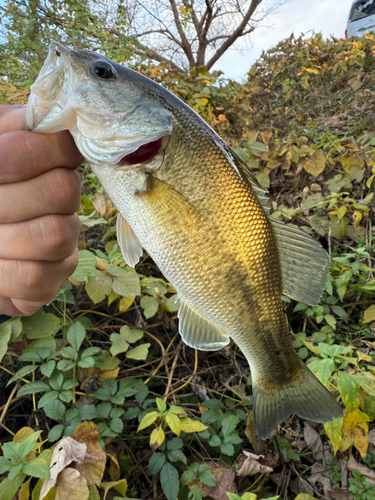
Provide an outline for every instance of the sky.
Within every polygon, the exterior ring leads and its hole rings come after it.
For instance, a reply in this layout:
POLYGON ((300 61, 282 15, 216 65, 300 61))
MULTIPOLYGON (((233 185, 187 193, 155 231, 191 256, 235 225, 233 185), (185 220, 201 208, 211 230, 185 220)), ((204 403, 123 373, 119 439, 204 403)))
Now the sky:
MULTIPOLYGON (((293 31, 296 38, 301 32, 309 36, 314 32, 323 34, 323 38, 328 38, 332 35, 337 38, 344 37, 349 13, 353 0, 288 0, 278 11, 266 18, 263 24, 268 24, 272 28, 260 27, 255 30, 249 42, 241 42, 236 46, 242 48, 241 53, 235 49, 229 49, 214 66, 212 70, 222 70, 226 76, 241 81, 252 65, 259 57, 263 50, 267 50, 277 45, 278 42, 288 37, 293 31)), ((264 4, 270 4, 273 0, 264 0, 264 4)))

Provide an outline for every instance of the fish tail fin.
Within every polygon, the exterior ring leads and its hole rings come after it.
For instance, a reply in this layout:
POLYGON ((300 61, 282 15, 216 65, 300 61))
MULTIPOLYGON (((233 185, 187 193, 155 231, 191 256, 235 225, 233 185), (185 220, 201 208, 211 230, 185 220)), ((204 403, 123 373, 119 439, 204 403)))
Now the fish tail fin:
POLYGON ((255 432, 262 439, 267 438, 274 429, 286 418, 292 414, 296 414, 304 419, 322 423, 328 422, 334 418, 339 418, 343 416, 343 411, 340 405, 306 366, 301 364, 301 368, 292 379, 281 386, 275 384, 270 380, 266 385, 256 378, 253 383, 254 417, 255 432))

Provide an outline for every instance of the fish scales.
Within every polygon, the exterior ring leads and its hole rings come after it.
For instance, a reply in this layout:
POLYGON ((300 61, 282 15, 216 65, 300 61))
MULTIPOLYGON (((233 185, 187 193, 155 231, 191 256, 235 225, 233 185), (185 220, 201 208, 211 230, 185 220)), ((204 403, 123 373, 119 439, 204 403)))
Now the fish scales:
POLYGON ((135 266, 143 246, 176 289, 180 300, 179 327, 183 340, 194 348, 213 350, 223 347, 232 338, 248 360, 252 375, 255 429, 263 439, 287 416, 294 413, 311 420, 325 422, 343 415, 340 406, 307 368, 294 351, 280 297, 281 292, 311 304, 317 303, 324 288, 328 270, 328 258, 321 246, 301 232, 270 217, 264 199, 264 191, 246 166, 200 117, 171 93, 144 77, 97 54, 85 51, 70 51, 55 42, 32 90, 27 113, 27 128, 41 132, 54 132, 65 128, 70 130, 77 144, 118 209, 118 240, 127 263, 135 266))

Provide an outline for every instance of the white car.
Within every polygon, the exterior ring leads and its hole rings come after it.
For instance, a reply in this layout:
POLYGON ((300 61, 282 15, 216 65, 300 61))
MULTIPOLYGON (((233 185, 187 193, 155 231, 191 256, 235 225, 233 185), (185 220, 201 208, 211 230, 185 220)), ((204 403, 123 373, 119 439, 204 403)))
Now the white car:
POLYGON ((346 38, 354 36, 361 37, 366 33, 371 31, 375 31, 375 0, 355 0, 351 8, 347 25, 347 28, 345 32, 345 36, 346 38))

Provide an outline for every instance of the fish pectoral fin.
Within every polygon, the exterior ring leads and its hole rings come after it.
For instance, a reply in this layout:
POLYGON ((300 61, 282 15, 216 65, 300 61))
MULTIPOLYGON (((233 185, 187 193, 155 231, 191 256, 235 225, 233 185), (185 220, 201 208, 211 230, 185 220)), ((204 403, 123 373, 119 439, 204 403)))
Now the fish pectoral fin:
POLYGON ((282 293, 295 300, 312 305, 317 305, 326 286, 329 268, 329 257, 327 253, 318 242, 314 240, 300 229, 294 227, 288 226, 275 218, 269 217, 276 240, 280 263, 282 278, 282 293))
POLYGON ((143 248, 134 232, 122 215, 118 211, 117 216, 116 227, 118 244, 119 244, 123 257, 127 265, 134 268, 139 261, 143 253, 143 248))
POLYGON ((180 299, 181 303, 178 313, 179 323, 179 332, 184 342, 190 347, 201 350, 209 350, 211 351, 218 350, 228 345, 230 340, 229 336, 205 318, 191 306, 186 303, 185 301, 180 299))

